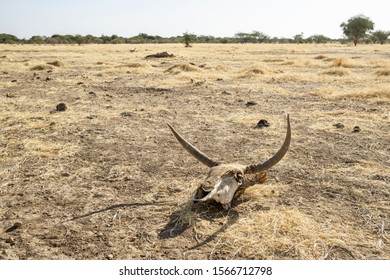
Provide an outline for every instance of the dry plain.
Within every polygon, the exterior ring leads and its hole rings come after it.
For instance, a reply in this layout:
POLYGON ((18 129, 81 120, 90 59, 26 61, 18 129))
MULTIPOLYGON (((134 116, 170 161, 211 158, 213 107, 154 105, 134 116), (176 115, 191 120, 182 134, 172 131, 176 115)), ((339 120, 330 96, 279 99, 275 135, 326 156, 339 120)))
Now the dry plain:
POLYGON ((221 45, 195 45, 191 48, 173 45, 86 45, 76 46, 0 45, 0 259, 390 259, 390 45, 221 45), (184 136, 207 154, 219 161, 248 164, 265 160, 279 148, 284 139, 287 112, 291 118, 292 142, 285 158, 270 170, 265 184, 252 186, 228 211, 215 204, 192 204, 190 196, 207 172, 207 168, 188 155, 177 143, 166 124, 170 123, 184 136), (146 59, 146 55, 165 51, 175 57, 146 59), (267 119, 271 126, 260 129, 254 128, 260 119, 267 119), (55 112, 56 105, 62 102, 67 105, 67 111, 55 112), (354 126, 360 126, 360 132, 353 132, 354 126), (336 128, 335 123, 342 123, 344 128, 336 128))

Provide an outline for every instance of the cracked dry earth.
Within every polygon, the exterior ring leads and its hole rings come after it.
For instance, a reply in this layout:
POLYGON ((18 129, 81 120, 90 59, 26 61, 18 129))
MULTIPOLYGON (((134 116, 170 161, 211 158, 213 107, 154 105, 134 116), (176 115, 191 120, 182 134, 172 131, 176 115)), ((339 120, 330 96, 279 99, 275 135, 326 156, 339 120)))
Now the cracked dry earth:
POLYGON ((179 45, 138 45, 134 53, 129 45, 38 46, 34 45, 0 45, 0 259, 389 259, 390 195, 390 46, 304 45, 249 45, 194 45, 191 49, 179 45), (268 180, 263 184, 248 188, 243 196, 234 201, 232 209, 228 211, 213 203, 192 204, 190 197, 207 172, 207 168, 188 155, 174 138, 166 124, 170 124, 191 142, 215 160, 247 164, 264 161, 278 150, 284 139, 287 112, 291 117, 292 142, 285 158, 268 172, 268 180), (145 56, 164 51, 175 57, 145 59, 145 56), (260 119, 267 119, 270 127, 254 128, 260 119), (58 103, 66 103, 67 110, 61 112, 56 109, 58 103), (359 126, 360 132, 353 132, 355 126, 359 126))

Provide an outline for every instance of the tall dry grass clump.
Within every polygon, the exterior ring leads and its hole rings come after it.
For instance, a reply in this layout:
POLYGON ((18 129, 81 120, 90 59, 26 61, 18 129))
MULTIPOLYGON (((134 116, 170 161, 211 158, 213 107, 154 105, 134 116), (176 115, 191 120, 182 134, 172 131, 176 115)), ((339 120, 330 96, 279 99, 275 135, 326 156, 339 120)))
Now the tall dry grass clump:
POLYGON ((54 60, 56 61, 47 62, 48 65, 51 65, 57 67, 63 67, 65 65, 64 62, 63 62, 59 60, 54 60))
POLYGON ((350 63, 351 62, 347 59, 348 58, 341 57, 333 59, 332 64, 331 62, 331 67, 338 67, 349 68, 354 67, 354 65, 350 63))
POLYGON ((350 75, 350 71, 346 69, 342 69, 335 67, 332 68, 321 73, 323 74, 333 76, 346 76, 350 75))
POLYGON ((382 69, 377 71, 374 73, 378 76, 390 76, 390 68, 384 68, 382 69))
POLYGON ((165 73, 174 74, 178 74, 184 72, 197 72, 201 70, 197 67, 191 64, 177 64, 170 67, 164 71, 165 73))

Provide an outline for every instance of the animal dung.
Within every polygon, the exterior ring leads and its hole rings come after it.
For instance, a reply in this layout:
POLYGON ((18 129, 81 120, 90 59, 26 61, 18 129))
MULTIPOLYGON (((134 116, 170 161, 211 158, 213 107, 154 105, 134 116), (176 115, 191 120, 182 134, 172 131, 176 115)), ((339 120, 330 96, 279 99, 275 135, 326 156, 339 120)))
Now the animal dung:
POLYGON ((56 105, 56 109, 49 112, 52 113, 50 114, 58 112, 62 112, 68 109, 67 108, 67 107, 65 103, 60 103, 56 105))
POLYGON ((355 126, 353 129, 352 133, 353 131, 353 133, 357 133, 361 131, 361 128, 359 126, 355 126))
POLYGON ((244 104, 248 107, 251 106, 253 106, 257 105, 257 102, 253 101, 249 101, 244 104))
POLYGON ((261 119, 254 128, 258 128, 269 127, 270 125, 268 121, 264 119, 261 119))
POLYGON ((15 222, 13 227, 17 228, 21 228, 22 227, 22 223, 20 222, 15 222))
POLYGON ((67 107, 65 103, 59 103, 58 105, 57 103, 56 110, 57 111, 64 111, 68 108, 67 107))

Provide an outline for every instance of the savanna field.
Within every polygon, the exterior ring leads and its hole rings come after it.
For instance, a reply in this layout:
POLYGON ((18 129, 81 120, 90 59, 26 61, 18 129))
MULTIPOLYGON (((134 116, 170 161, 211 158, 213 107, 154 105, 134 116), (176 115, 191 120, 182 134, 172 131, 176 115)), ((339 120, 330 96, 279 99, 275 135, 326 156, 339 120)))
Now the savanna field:
POLYGON ((269 45, 265 44, 221 45, 196 44, 191 48, 173 44, 161 45, 71 45, 59 46, 41 45, 0 45, 0 259, 310 259, 390 259, 390 45, 269 45), (168 128, 167 122, 205 153, 219 161, 249 164, 266 160, 278 150, 285 136, 287 113, 291 119, 292 141, 286 157, 268 172, 268 180, 263 184, 249 187, 228 212, 216 203, 192 203, 191 195, 209 170, 183 150, 168 128), (165 51, 175 57, 144 59, 148 55, 165 51), (270 127, 254 128, 260 119, 267 119, 270 127), (66 103, 66 111, 55 110, 58 103, 66 103))

